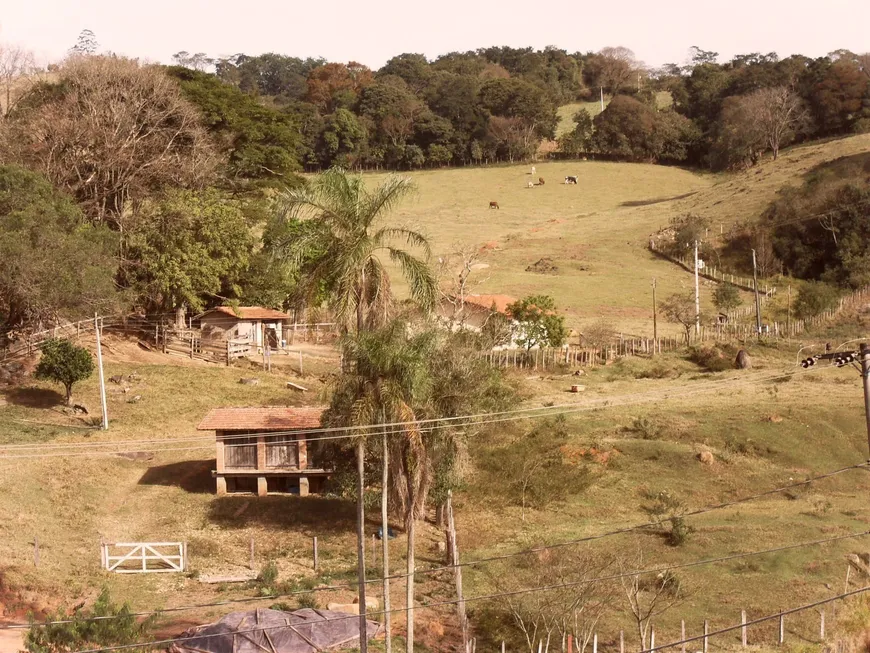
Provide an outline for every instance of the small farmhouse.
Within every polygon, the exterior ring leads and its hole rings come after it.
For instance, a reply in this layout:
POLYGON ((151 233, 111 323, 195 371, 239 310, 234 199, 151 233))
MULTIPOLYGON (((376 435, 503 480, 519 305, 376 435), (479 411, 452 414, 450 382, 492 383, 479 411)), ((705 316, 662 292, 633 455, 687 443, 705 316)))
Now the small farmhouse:
POLYGON ((464 297, 464 306, 457 296, 443 300, 438 308, 438 315, 443 319, 455 325, 461 324, 473 330, 478 330, 483 327, 493 311, 507 316, 507 307, 518 300, 507 295, 469 294, 464 297))
POLYGON ((237 307, 221 306, 209 310, 192 318, 198 323, 204 338, 223 340, 249 340, 255 347, 262 347, 264 342, 274 349, 280 346, 285 336, 286 326, 290 319, 286 313, 268 308, 253 306, 237 307))
POLYGON ((213 472, 218 496, 230 493, 257 493, 260 497, 272 493, 298 493, 301 497, 319 491, 331 472, 312 463, 304 430, 319 427, 323 407, 288 407, 268 406, 249 408, 220 408, 211 410, 198 426, 198 430, 214 431, 216 439, 216 468, 213 472))

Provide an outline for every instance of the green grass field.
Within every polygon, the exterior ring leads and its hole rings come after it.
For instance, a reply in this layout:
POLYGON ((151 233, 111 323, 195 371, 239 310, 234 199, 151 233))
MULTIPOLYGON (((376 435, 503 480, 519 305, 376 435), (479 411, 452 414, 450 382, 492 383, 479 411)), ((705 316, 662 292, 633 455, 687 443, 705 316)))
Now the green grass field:
MULTIPOLYGON (((59 410, 57 388, 34 382, 0 392, 0 444, 92 442, 108 439, 160 439, 177 450, 124 458, 114 456, 0 457, 0 602, 11 617, 94 598, 103 585, 140 610, 258 595, 257 584, 202 584, 201 575, 241 573, 247 569, 249 541, 255 539, 257 566, 274 560, 285 590, 353 581, 355 559, 353 504, 329 497, 214 497, 211 475, 214 454, 210 441, 179 441, 201 435, 194 427, 211 406, 322 403, 329 388, 320 379, 336 365, 335 355, 322 348, 301 381, 287 364, 266 375, 253 364, 228 368, 141 352, 134 343, 111 338, 106 345, 107 375, 139 373, 128 392, 109 384, 110 432, 70 429, 72 421, 59 410), (191 558, 191 574, 109 575, 99 570, 99 540, 187 540, 191 558), (323 572, 311 570, 310 543, 318 536, 323 572), (306 395, 289 394, 285 380, 298 380, 311 389, 306 395), (239 376, 259 376, 259 386, 239 385, 239 376), (33 538, 40 542, 40 566, 33 567, 33 538)), ((845 315, 840 326, 779 346, 746 343, 754 362, 752 371, 708 373, 679 354, 623 361, 588 371, 580 380, 567 374, 513 373, 524 407, 559 405, 578 408, 596 398, 613 404, 555 419, 502 424, 471 436, 468 476, 455 497, 461 553, 465 561, 647 522, 646 498, 666 489, 690 509, 737 498, 867 459, 860 379, 850 367, 750 383, 755 376, 791 371, 800 345, 843 342, 862 334, 867 315, 845 315), (555 455, 559 465, 530 476, 532 498, 524 513, 519 485, 526 461, 555 455), (621 407, 619 397, 665 392, 668 397, 621 407), (568 385, 580 382, 586 392, 568 394, 568 385), (698 453, 712 452, 713 464, 700 463, 698 453)), ((554 295, 574 326, 604 318, 629 333, 651 334, 649 283, 656 277, 661 296, 691 287, 691 275, 646 253, 647 237, 674 216, 694 210, 726 223, 756 216, 780 187, 818 163, 870 147, 870 135, 792 149, 746 174, 715 176, 649 165, 588 162, 540 163, 535 167, 548 184, 528 190, 528 165, 414 173, 420 194, 392 218, 430 233, 436 256, 458 242, 487 248, 479 291, 520 295, 543 292, 554 295), (524 270, 543 256, 552 258, 559 271, 549 276, 524 270), (577 187, 555 183, 568 173, 580 176, 577 187), (495 199, 502 209, 486 208, 495 199)), ((656 533, 608 538, 580 548, 613 572, 618 557, 635 564, 642 549, 646 566, 686 562, 866 530, 870 515, 866 499, 870 478, 865 471, 855 471, 802 488, 687 520, 692 530, 683 546, 671 547, 656 533)), ((689 597, 655 621, 658 643, 677 639, 681 618, 695 635, 706 618, 713 629, 738 622, 741 608, 753 617, 841 591, 846 569, 845 554, 867 551, 866 539, 855 540, 678 571, 689 597)), ((504 602, 469 602, 481 650, 495 650, 510 625, 494 613, 504 602)), ((421 610, 418 621, 420 642, 434 652, 456 635, 451 608, 421 610)), ((621 628, 632 648, 637 642, 616 587, 613 608, 598 624, 602 649, 615 650, 621 628)), ((788 618, 788 642, 794 651, 817 647, 817 613, 788 618)), ((454 596, 450 576, 436 573, 419 583, 418 602, 449 600, 454 596)), ((423 527, 417 547, 420 570, 443 563, 435 543, 442 537, 431 525, 423 527)), ((494 592, 500 577, 481 565, 466 570, 466 596, 494 592)), ((163 628, 170 634, 223 613, 223 609, 173 615, 163 628)), ((775 624, 749 630, 756 649, 773 648, 775 624)), ((99 405, 95 378, 76 388, 75 397, 93 409, 99 405)), ((318 603, 352 600, 352 590, 319 593, 318 603)), ((530 560, 518 559, 501 568, 502 578, 529 569, 530 560)), ((394 570, 402 569, 404 540, 400 533, 392 550, 394 570)), ((739 633, 713 641, 714 649, 738 648, 739 633)), ((403 606, 401 585, 395 585, 394 605, 403 606)), ((514 633, 510 650, 523 650, 514 633)), ((829 631, 838 624, 829 611, 829 631)))

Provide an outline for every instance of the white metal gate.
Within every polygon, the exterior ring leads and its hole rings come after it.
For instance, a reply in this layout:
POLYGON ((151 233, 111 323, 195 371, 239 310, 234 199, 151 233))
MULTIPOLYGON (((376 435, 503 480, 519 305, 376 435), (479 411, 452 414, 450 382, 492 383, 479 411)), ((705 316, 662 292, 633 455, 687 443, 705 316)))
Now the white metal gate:
POLYGON ((101 543, 101 566, 108 571, 119 573, 161 573, 184 572, 186 568, 187 554, 186 542, 167 542, 145 543, 101 543))

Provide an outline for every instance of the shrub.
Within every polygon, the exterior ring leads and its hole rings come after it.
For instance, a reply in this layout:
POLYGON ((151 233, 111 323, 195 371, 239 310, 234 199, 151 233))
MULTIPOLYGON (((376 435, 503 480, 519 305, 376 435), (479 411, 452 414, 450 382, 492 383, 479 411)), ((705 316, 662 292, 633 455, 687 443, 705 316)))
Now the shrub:
POLYGON ((657 439, 663 430, 660 425, 651 419, 644 417, 633 418, 631 430, 639 434, 643 439, 652 440, 657 439))
POLYGON ((836 288, 828 284, 820 282, 809 282, 800 288, 795 304, 795 312, 798 317, 802 319, 806 319, 820 314, 835 307, 839 298, 839 293, 836 288))
POLYGON ((643 496, 650 502, 641 506, 642 510, 648 514, 652 522, 659 527, 667 543, 672 546, 680 546, 684 544, 694 529, 685 522, 684 516, 686 508, 682 500, 667 490, 656 493, 645 492, 643 496))
POLYGON ((136 642, 150 639, 150 635, 158 615, 151 616, 140 622, 132 613, 128 603, 119 606, 112 602, 108 589, 104 588, 91 609, 77 608, 71 613, 61 611, 48 617, 45 624, 32 623, 25 639, 25 648, 31 653, 63 653, 70 651, 111 646, 125 646, 136 642), (111 617, 103 619, 95 619, 95 617, 111 617))
POLYGON ((264 589, 270 590, 274 588, 278 577, 278 569, 276 563, 273 561, 269 561, 261 570, 256 579, 261 588, 264 589))
POLYGON ((700 345, 689 348, 689 360, 706 370, 712 372, 719 372, 734 368, 733 367, 732 357, 725 355, 721 349, 715 346, 710 346, 700 345))
POLYGON ((715 306, 721 311, 727 311, 732 310, 740 306, 742 302, 738 289, 735 285, 728 283, 719 283, 713 294, 713 301, 715 306))

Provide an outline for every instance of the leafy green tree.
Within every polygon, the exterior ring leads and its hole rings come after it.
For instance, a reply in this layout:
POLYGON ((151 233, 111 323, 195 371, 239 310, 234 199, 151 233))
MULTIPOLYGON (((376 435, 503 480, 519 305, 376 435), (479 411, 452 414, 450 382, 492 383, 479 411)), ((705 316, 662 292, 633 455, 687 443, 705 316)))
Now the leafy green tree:
POLYGON ((740 296, 739 289, 733 284, 723 282, 718 284, 713 294, 713 301, 715 306, 721 311, 729 311, 734 309, 741 305, 742 301, 740 296))
POLYGON ((428 264, 429 248, 427 239, 420 233, 409 228, 379 225, 385 216, 414 190, 409 178, 391 177, 373 190, 367 189, 362 177, 350 174, 339 168, 333 168, 317 176, 302 188, 286 191, 279 200, 281 214, 284 218, 312 221, 311 230, 285 245, 289 259, 298 265, 313 251, 320 253, 300 281, 299 291, 301 296, 310 297, 324 287, 328 290, 330 306, 334 309, 336 319, 348 328, 354 326, 357 332, 384 322, 393 300, 385 258, 398 265, 409 287, 411 299, 427 312, 433 307, 437 295, 436 280, 428 264), (422 251, 423 259, 398 245, 402 241, 422 251))
POLYGON ((318 154, 320 162, 326 166, 335 165, 353 167, 359 160, 366 144, 368 135, 364 126, 352 111, 342 108, 325 117, 323 130, 320 135, 320 141, 318 145, 318 154))
POLYGON ((151 311, 167 310, 186 305, 198 312, 212 301, 238 298, 242 292, 240 284, 248 267, 254 245, 254 239, 241 204, 226 197, 213 188, 200 192, 184 191, 174 192, 147 209, 147 218, 131 239, 130 254, 136 261, 128 273, 128 282, 138 296, 141 304, 151 311))
POLYGON ((541 347, 545 346, 558 347, 563 344, 568 334, 564 317, 557 314, 555 303, 552 297, 545 295, 534 295, 522 299, 509 305, 506 310, 510 316, 517 324, 517 342, 528 350, 534 347, 541 347))
POLYGON ((65 387, 67 405, 71 405, 72 393, 72 388, 75 383, 89 378, 95 367, 91 353, 85 348, 77 346, 67 340, 53 338, 44 342, 41 348, 41 357, 35 371, 35 378, 60 383, 65 387))
POLYGON ((153 615, 141 620, 134 615, 128 604, 119 606, 112 601, 108 589, 104 588, 90 610, 79 606, 70 613, 60 611, 46 618, 46 625, 33 621, 25 639, 25 646, 29 653, 67 653, 71 651, 88 648, 98 648, 112 646, 127 646, 150 638, 158 616, 153 615))
POLYGON ((654 162, 662 159, 674 161, 681 161, 686 159, 693 144, 700 136, 693 124, 684 117, 672 111, 658 112, 650 106, 630 97, 620 95, 613 98, 604 111, 594 118, 595 132, 593 138, 595 147, 601 152, 629 159, 654 162))
POLYGON ((589 151, 592 142, 593 128, 593 121, 591 116, 587 110, 582 109, 574 114, 573 119, 575 125, 574 129, 559 138, 559 147, 560 151, 571 156, 578 156, 589 151))
POLYGON ((298 134, 299 127, 293 116, 263 105, 254 97, 231 85, 222 82, 214 76, 179 66, 166 68, 168 75, 177 80, 186 98, 200 110, 204 123, 225 157, 225 176, 227 184, 234 186, 246 183, 286 183, 299 168, 300 143, 298 134))
POLYGON ((117 235, 106 228, 91 226, 71 198, 57 190, 42 176, 18 166, 0 166, 0 323, 8 327, 18 327, 31 322, 50 322, 61 316, 70 319, 92 316, 94 312, 112 312, 122 302, 115 286, 117 235))

